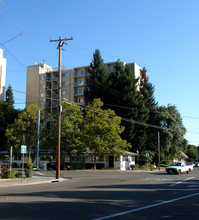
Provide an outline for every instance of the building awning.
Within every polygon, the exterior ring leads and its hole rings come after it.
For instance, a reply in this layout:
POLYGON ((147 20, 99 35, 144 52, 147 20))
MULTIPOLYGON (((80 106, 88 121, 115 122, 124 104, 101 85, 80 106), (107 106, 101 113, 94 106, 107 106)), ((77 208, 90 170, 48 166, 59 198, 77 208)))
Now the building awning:
POLYGON ((126 150, 124 154, 130 156, 138 156, 138 154, 136 153, 131 152, 127 151, 126 150))
POLYGON ((189 159, 189 158, 185 153, 181 151, 181 157, 184 159, 189 159))

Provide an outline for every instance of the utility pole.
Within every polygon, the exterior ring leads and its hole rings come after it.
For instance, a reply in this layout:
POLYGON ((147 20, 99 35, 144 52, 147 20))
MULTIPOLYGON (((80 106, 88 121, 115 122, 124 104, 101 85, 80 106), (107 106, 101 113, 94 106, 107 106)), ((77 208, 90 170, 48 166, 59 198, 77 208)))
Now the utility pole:
POLYGON ((158 165, 160 171, 160 135, 158 131, 158 165))
POLYGON ((37 141, 37 170, 39 170, 39 163, 40 165, 39 160, 40 162, 39 157, 39 145, 40 131, 40 109, 39 107, 38 114, 38 126, 37 141))
POLYGON ((58 121, 57 138, 57 147, 56 164, 56 179, 60 180, 60 152, 61 134, 61 113, 62 109, 61 102, 61 53, 63 45, 66 44, 65 41, 72 40, 74 39, 72 37, 68 39, 66 38, 62 39, 60 36, 58 40, 51 40, 50 38, 50 42, 57 42, 59 43, 57 49, 59 49, 59 53, 58 70, 58 78, 59 82, 58 105, 57 117, 58 121))

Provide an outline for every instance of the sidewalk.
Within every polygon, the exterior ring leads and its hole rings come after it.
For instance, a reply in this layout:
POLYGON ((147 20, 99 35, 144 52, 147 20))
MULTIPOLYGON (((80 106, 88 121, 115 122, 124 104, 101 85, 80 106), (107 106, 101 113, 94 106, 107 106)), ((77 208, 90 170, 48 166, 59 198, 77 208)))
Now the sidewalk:
POLYGON ((18 179, 0 179, 0 188, 2 187, 6 187, 21 186, 30 185, 41 184, 57 182, 63 181, 63 180, 61 177, 59 180, 54 178, 55 177, 44 177, 38 176, 34 176, 30 178, 18 179))

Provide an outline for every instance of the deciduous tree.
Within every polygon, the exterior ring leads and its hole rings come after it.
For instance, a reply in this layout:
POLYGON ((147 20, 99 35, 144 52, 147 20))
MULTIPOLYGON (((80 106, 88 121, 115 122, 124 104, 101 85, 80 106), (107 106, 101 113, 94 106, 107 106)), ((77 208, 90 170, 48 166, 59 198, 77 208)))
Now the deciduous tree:
POLYGON ((121 118, 116 116, 113 110, 107 109, 109 110, 102 110, 103 103, 98 99, 94 99, 93 103, 88 105, 85 111, 84 122, 83 120, 82 126, 84 145, 89 153, 94 156, 94 168, 96 168, 96 158, 101 155, 108 153, 115 155, 117 155, 123 152, 131 146, 126 141, 122 139, 120 135, 124 131, 124 127, 120 125, 121 123, 121 118))

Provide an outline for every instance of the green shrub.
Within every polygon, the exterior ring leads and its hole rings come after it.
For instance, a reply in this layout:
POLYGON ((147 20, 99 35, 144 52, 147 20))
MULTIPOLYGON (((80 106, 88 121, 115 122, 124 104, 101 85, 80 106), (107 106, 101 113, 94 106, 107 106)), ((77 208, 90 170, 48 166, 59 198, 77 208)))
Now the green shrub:
POLYGON ((9 168, 3 168, 1 172, 2 179, 3 178, 8 178, 8 172, 10 171, 9 168))
POLYGON ((2 178, 13 179, 11 178, 16 178, 16 174, 19 172, 15 170, 10 170, 10 168, 3 168, 2 171, 2 178))
POLYGON ((15 176, 17 178, 22 178, 22 173, 21 172, 17 172, 15 176))
POLYGON ((26 166, 25 171, 26 177, 28 178, 32 177, 32 172, 33 164, 31 158, 30 158, 26 166))
POLYGON ((22 178, 22 174, 19 172, 15 170, 10 170, 10 168, 4 168, 2 169, 1 178, 9 179, 18 178, 22 178))
POLYGON ((10 179, 16 178, 16 175, 17 171, 15 170, 9 170, 8 173, 7 178, 10 179))
POLYGON ((132 165, 131 163, 130 168, 131 170, 135 170, 136 169, 136 165, 132 165))

